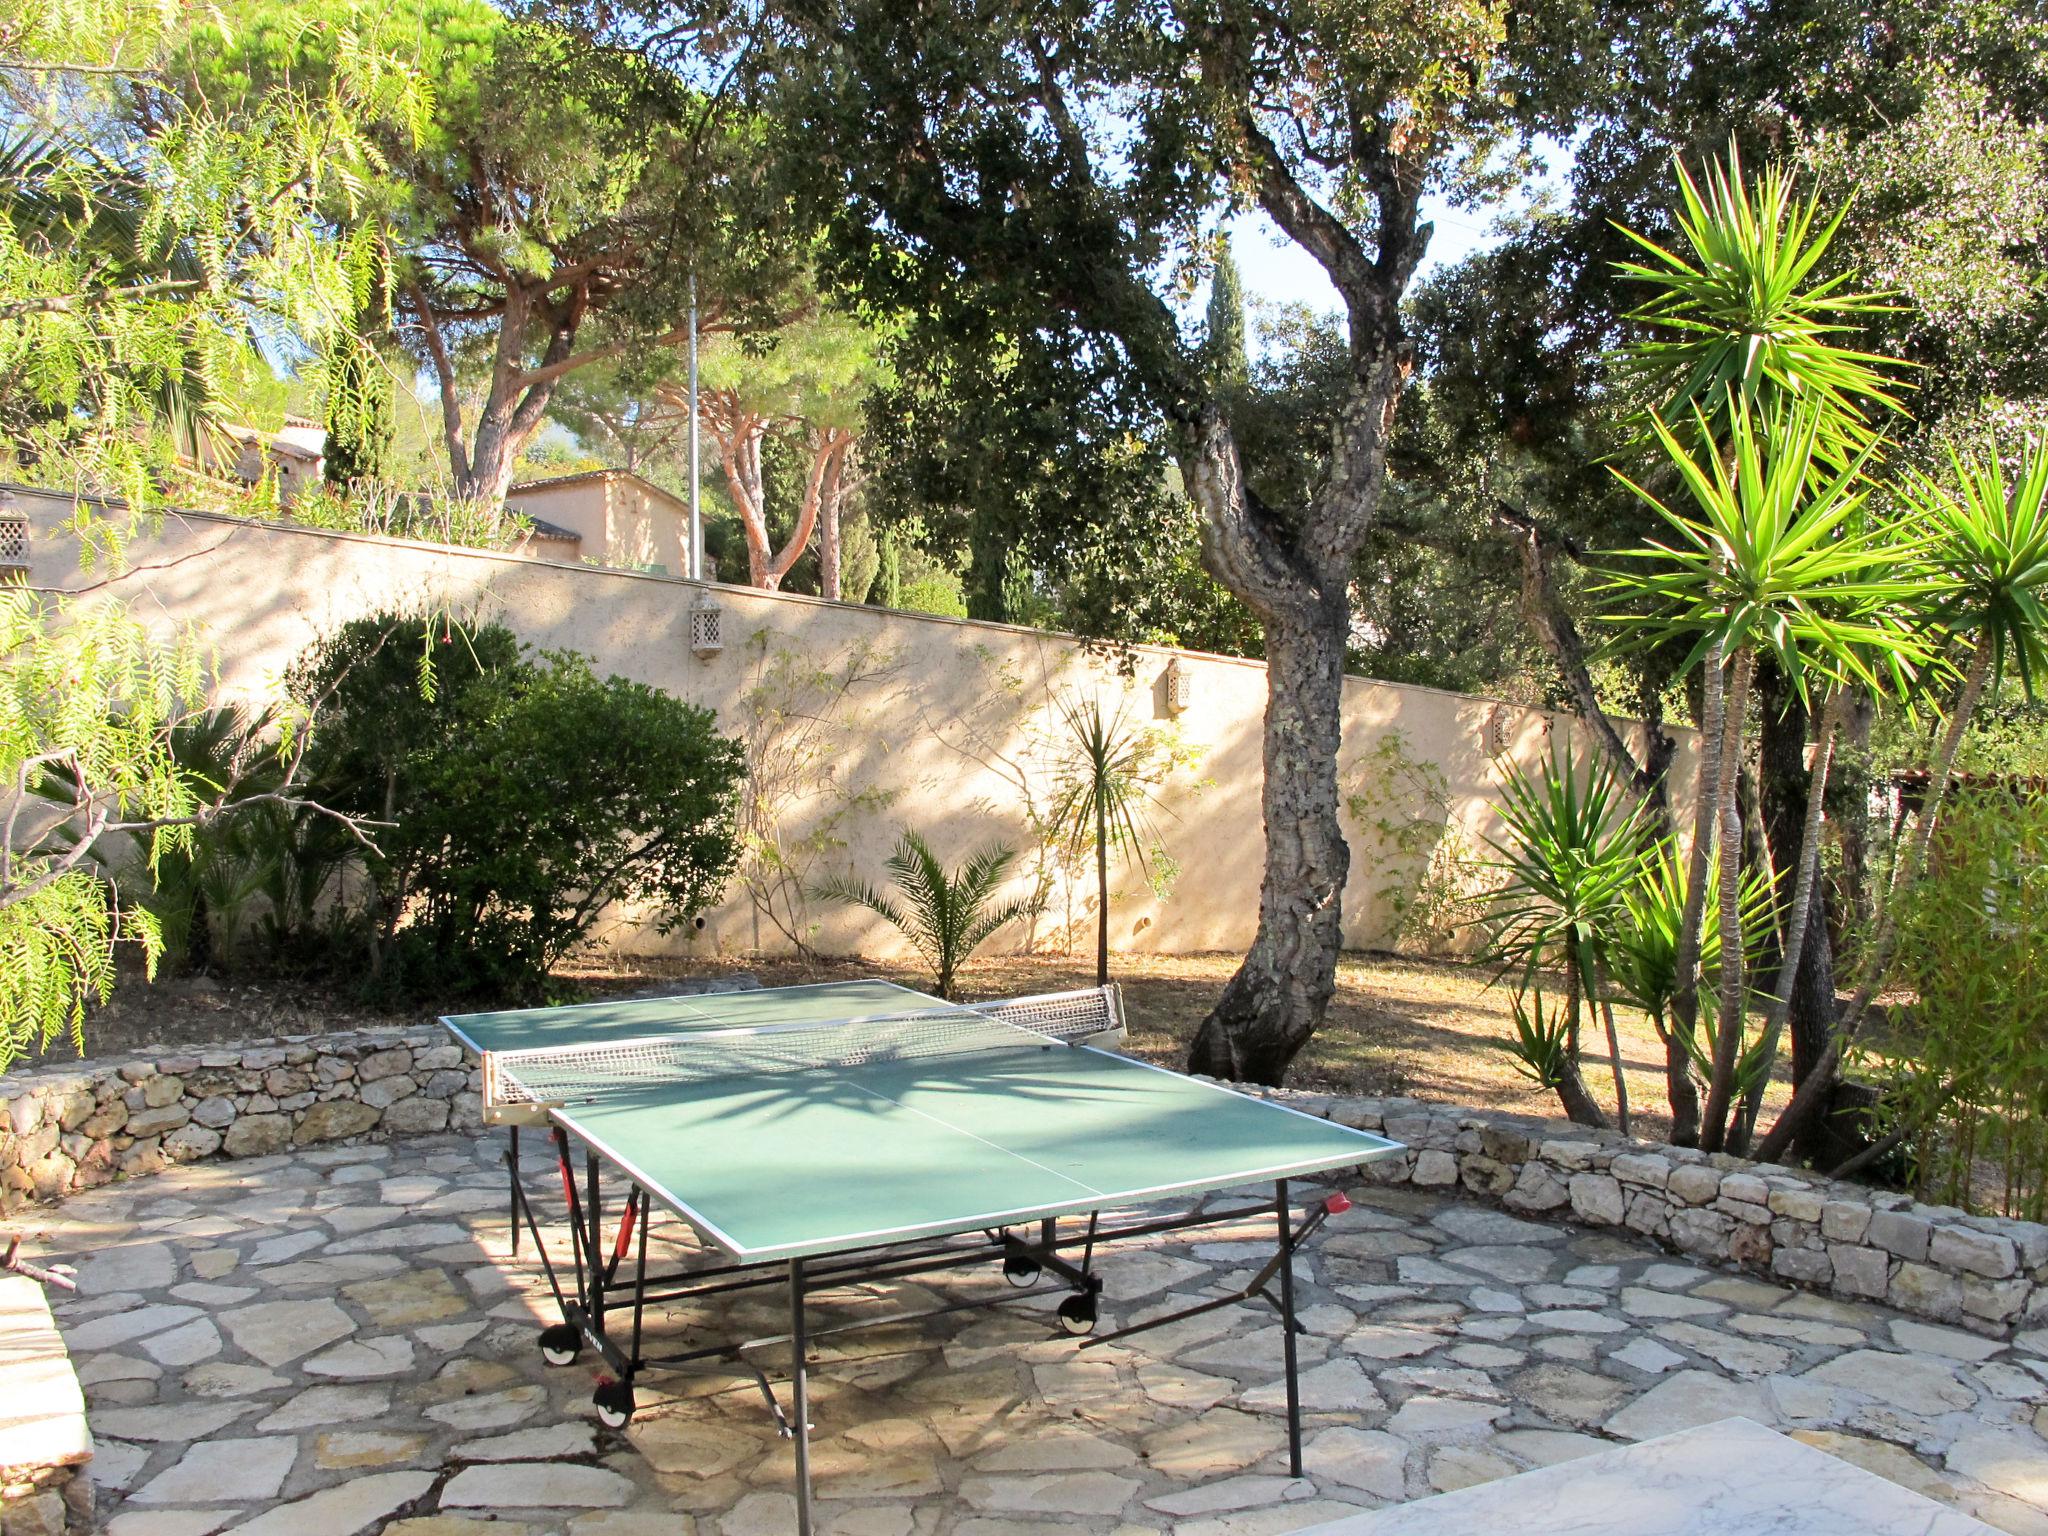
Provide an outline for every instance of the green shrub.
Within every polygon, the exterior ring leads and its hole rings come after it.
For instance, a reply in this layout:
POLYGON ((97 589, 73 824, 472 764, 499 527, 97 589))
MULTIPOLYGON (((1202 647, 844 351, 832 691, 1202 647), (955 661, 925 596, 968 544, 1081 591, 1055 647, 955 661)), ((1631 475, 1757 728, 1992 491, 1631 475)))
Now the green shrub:
POLYGON ((1917 995, 1892 1038, 1880 1042, 1860 1065, 1887 1085, 1878 1110, 1881 1126, 1911 1149, 1918 1192, 1941 1201, 2039 1220, 2048 1206, 2048 800, 2031 792, 1981 788, 1956 793, 1942 813, 1928 870, 1908 895, 1901 917, 1901 983, 1917 995))
POLYGON ((363 888, 352 902, 375 981, 402 994, 520 999, 543 994, 549 969, 590 934, 607 905, 633 903, 664 933, 714 902, 737 857, 734 817, 743 763, 738 745, 719 733, 712 713, 627 679, 597 677, 586 658, 571 652, 528 653, 503 626, 436 625, 431 668, 423 683, 419 617, 386 615, 352 623, 304 659, 291 678, 292 691, 315 719, 310 765, 316 799, 375 821, 375 850, 362 856, 363 888))

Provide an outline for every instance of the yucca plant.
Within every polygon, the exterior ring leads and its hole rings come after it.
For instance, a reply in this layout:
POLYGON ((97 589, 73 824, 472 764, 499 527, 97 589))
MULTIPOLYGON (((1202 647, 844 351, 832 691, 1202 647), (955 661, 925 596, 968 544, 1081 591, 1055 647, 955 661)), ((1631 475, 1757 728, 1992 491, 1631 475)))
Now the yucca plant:
POLYGON ((1968 452, 1951 450, 1948 478, 1910 472, 1896 489, 1918 536, 1919 594, 1928 607, 1924 632, 1928 643, 1962 648, 1961 679, 1930 768, 1929 783, 1913 833, 1896 861, 1882 911, 1864 957, 1856 991, 1816 1069, 1809 1073, 1788 1108, 1757 1148, 1758 1157, 1778 1157, 1827 1096, 1845 1049, 1854 1042, 1896 951, 1900 900, 1919 877, 1965 733, 1988 685, 2012 668, 2029 697, 2048 657, 2048 436, 2033 434, 2023 443, 2010 470, 1991 440, 1968 452))
POLYGON ((1149 877, 1151 870, 1150 850, 1158 841, 1152 813, 1163 809, 1154 791, 1172 765, 1171 753, 1164 750, 1155 732, 1132 724, 1122 706, 1107 714, 1099 697, 1084 701, 1062 697, 1055 705, 1069 736, 1070 755, 1059 771, 1057 794, 1048 817, 1056 836, 1071 850, 1093 853, 1097 885, 1097 985, 1108 984, 1109 875, 1113 858, 1133 862, 1149 877))
POLYGON ((1847 272, 1821 277, 1848 205, 1823 222, 1816 193, 1799 200, 1791 176, 1775 164, 1748 181, 1732 140, 1725 163, 1707 166, 1703 188, 1677 160, 1679 205, 1674 218, 1681 239, 1668 248, 1627 227, 1615 226, 1646 253, 1647 260, 1619 264, 1620 273, 1652 286, 1652 296, 1629 316, 1654 334, 1622 352, 1622 380, 1638 398, 1652 402, 1652 415, 1684 433, 1696 424, 1705 445, 1727 442, 1733 409, 1776 401, 1805 400, 1819 407, 1827 428, 1821 456, 1830 463, 1845 462, 1876 440, 1875 416, 1897 408, 1894 361, 1844 344, 1863 316, 1887 310, 1882 294, 1851 291, 1847 272))
MULTIPOLYGON (((1526 1067, 1556 1089, 1570 1119, 1601 1125, 1605 1119, 1584 1083, 1580 1065, 1581 1010, 1590 1009, 1604 1020, 1621 1129, 1628 1129, 1630 1104, 1612 1009, 1604 1000, 1605 943, 1616 927, 1643 851, 1647 813, 1603 758, 1582 765, 1569 747, 1549 758, 1533 776, 1517 767, 1503 786, 1501 812, 1505 835, 1487 840, 1498 856, 1491 864, 1507 878, 1485 898, 1491 956, 1516 985, 1518 1037, 1522 1047, 1561 1031, 1564 1064, 1534 1060, 1517 1050, 1526 1067), (1567 982, 1561 1022, 1532 1033, 1523 1027, 1518 995, 1536 990, 1542 969, 1562 964, 1567 982)), ((1540 1003, 1530 1023, 1542 1023, 1540 1003)))
POLYGON ((1895 868, 1894 880, 1915 878, 1964 733, 1988 685, 1995 688, 2010 667, 2030 700, 2048 658, 2048 436, 2035 434, 2023 443, 2011 475, 1995 441, 1987 441, 1968 454, 1950 448, 1950 477, 1946 482, 1912 471, 1897 488, 1911 518, 1921 530, 1923 560, 1935 600, 1929 624, 1967 647, 1960 689, 1936 758, 1916 850, 1895 868))
POLYGON ((1505 1044, 1519 1071, 1543 1089, 1558 1093, 1561 1099, 1572 1092, 1575 1083, 1580 1094, 1584 1093, 1574 1040, 1576 1025, 1566 1012, 1553 1006, 1547 1010, 1540 985, 1515 994, 1509 1002, 1516 1036, 1505 1044))
MULTIPOLYGON (((1643 642, 1691 641, 1685 669, 1704 664, 1702 756, 1685 912, 1675 955, 1681 976, 1698 977, 1709 857, 1719 858, 1714 890, 1724 933, 1739 926, 1742 832, 1736 789, 1757 658, 1767 655, 1804 702, 1854 685, 1878 694, 1904 687, 1929 651, 1905 626, 1905 606, 1918 590, 1911 541, 1869 517, 1868 444, 1834 467, 1821 459, 1830 408, 1824 401, 1780 402, 1756 412, 1738 398, 1731 401, 1726 450, 1690 449, 1659 421, 1651 427, 1692 504, 1680 511, 1628 480, 1675 537, 1617 553, 1607 590, 1629 604, 1611 617, 1643 642)), ((1745 956, 1731 948, 1718 972, 1712 1063, 1701 1127, 1702 1146, 1722 1151, 1740 1085, 1748 995, 1745 956)), ((1817 871, 1820 807, 1838 711, 1822 708, 1823 738, 1810 798, 1806 840, 1788 897, 1781 983, 1763 1032, 1774 1053, 1800 958, 1817 871)), ((1671 1013, 1681 1033, 1692 1033, 1699 1003, 1694 984, 1678 985, 1671 1013)), ((1704 414, 1695 414, 1701 436, 1710 432, 1704 414)))
POLYGON ((871 911, 902 933, 935 973, 936 990, 942 998, 953 999, 958 966, 1002 927, 1030 911, 1026 901, 997 902, 996 897, 1016 858, 1016 850, 993 842, 976 851, 955 871, 948 871, 921 835, 905 829, 884 865, 902 901, 891 900, 871 885, 850 876, 828 878, 815 884, 811 894, 819 900, 859 906, 871 911))
MULTIPOLYGON (((1710 1075, 1712 1057, 1696 1026, 1697 1004, 1690 1027, 1678 1021, 1673 1008, 1679 973, 1679 945, 1688 906, 1688 873, 1674 840, 1667 837, 1647 850, 1623 899, 1624 919, 1606 945, 1616 994, 1647 1017, 1666 1050, 1667 1085, 1674 1119, 1673 1141, 1684 1143, 1697 1140, 1700 1104, 1694 1070, 1710 1075)), ((1769 884, 1760 871, 1746 876, 1738 905, 1747 970, 1764 949, 1774 910, 1769 884)), ((1710 977, 1719 973, 1721 942, 1718 863, 1708 862, 1699 936, 1700 971, 1710 977)), ((1762 1035, 1739 1055, 1738 1080, 1746 1085, 1756 1070, 1768 1071, 1769 1052, 1762 1035)))

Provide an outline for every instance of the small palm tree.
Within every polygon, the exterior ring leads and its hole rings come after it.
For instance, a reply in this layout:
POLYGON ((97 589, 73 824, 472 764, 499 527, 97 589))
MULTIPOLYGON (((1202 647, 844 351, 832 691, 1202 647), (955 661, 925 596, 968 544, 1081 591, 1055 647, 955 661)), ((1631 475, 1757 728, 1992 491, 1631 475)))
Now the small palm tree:
MULTIPOLYGON (((1695 1072, 1711 1077, 1712 1057, 1694 1024, 1688 1025, 1672 1004, 1678 987, 1680 940, 1686 919, 1689 875, 1675 838, 1664 838, 1646 852, 1623 899, 1625 918, 1608 942, 1612 981, 1618 995, 1648 1018, 1666 1050, 1667 1087, 1673 1115, 1672 1142, 1678 1145, 1696 1145, 1700 1133, 1701 1105, 1695 1072)), ((1747 970, 1752 970, 1762 951, 1775 914, 1770 884, 1763 870, 1753 870, 1746 876, 1738 905, 1747 970)), ((1719 974, 1721 955, 1719 864, 1711 861, 1705 865, 1707 887, 1701 907, 1700 969, 1709 979, 1719 974)), ((1767 1029, 1741 1056, 1738 1080, 1747 1088, 1754 1073, 1767 1074, 1775 1041, 1767 1029)))
MULTIPOLYGON (((1702 669, 1701 745, 1694 834, 1675 960, 1682 983, 1671 996, 1672 1019, 1687 1033, 1700 1013, 1701 939, 1711 858, 1720 864, 1715 893, 1724 930, 1737 924, 1741 827, 1735 796, 1752 681, 1760 657, 1771 660, 1811 708, 1811 691, 1896 686, 1926 658, 1901 623, 1913 551, 1890 530, 1870 531, 1866 499, 1886 417, 1899 412, 1900 367, 1848 342, 1864 316, 1886 308, 1883 295, 1847 291, 1845 278, 1822 278, 1843 213, 1823 219, 1815 197, 1796 198, 1790 178, 1775 166, 1747 179, 1732 144, 1727 161, 1707 169, 1703 186, 1679 165, 1678 239, 1667 247, 1626 231, 1648 258, 1620 268, 1650 290, 1633 317, 1651 332, 1620 359, 1656 447, 1698 508, 1680 515, 1636 487, 1679 538, 1629 554, 1653 562, 1654 574, 1626 574, 1615 588, 1652 609, 1646 637, 1692 644, 1684 670, 1702 669)), ((1713 1061, 1700 1145, 1722 1151, 1741 1073, 1747 966, 1737 944, 1719 974, 1713 1061)), ((1764 1031, 1769 1056, 1787 1013, 1817 875, 1818 831, 1834 710, 1825 710, 1809 805, 1809 839, 1794 870, 1785 916, 1780 985, 1764 1031)), ((1758 1094, 1734 1118, 1735 1140, 1746 1139, 1758 1094)))
POLYGON ((956 872, 949 872, 920 835, 905 829, 885 865, 902 902, 901 906, 862 880, 834 877, 817 883, 811 892, 816 899, 864 907, 897 929, 934 970, 938 995, 949 1000, 954 997, 958 966, 1004 925, 1028 913, 1031 904, 1022 900, 996 904, 995 897, 1016 859, 1016 850, 994 842, 974 852, 956 872))
POLYGON ((1896 951, 1901 899, 1919 878, 1964 735, 1989 685, 2010 665, 2031 697, 2036 677, 2048 669, 2048 436, 2033 435, 2022 446, 2010 476, 1994 441, 1968 452, 1951 451, 1950 476, 1945 482, 1914 472, 1896 489, 1919 536, 1920 597, 1928 603, 1927 624, 1936 636, 1964 649, 1967 654, 1913 835, 1897 861, 1875 933, 1866 949, 1858 986, 1823 1056, 1755 1153, 1766 1161, 1780 1156, 1824 1100, 1843 1054, 1861 1029, 1896 951))
MULTIPOLYGON (((1904 606, 1916 592, 1913 542, 1899 526, 1870 523, 1867 445, 1838 467, 1823 462, 1826 409, 1811 401, 1753 410, 1737 398, 1731 404, 1729 440, 1721 452, 1691 451, 1659 421, 1651 425, 1692 504, 1681 511, 1628 481, 1665 524, 1664 537, 1616 555, 1632 564, 1614 572, 1608 590, 1640 605, 1612 616, 1648 643, 1692 642, 1683 670, 1703 665, 1701 762, 1685 924, 1680 933, 1679 969, 1696 977, 1709 851, 1721 864, 1716 892, 1723 931, 1737 928, 1741 831, 1736 789, 1757 660, 1767 656, 1803 700, 1825 689, 1862 687, 1877 695, 1906 686, 1928 648, 1905 628, 1904 606)), ((1701 1144, 1708 1151, 1724 1150, 1737 1076, 1748 991, 1744 958, 1738 948, 1727 953, 1719 978, 1713 1060, 1701 1144)), ((1817 871, 1820 774, 1811 793, 1809 826, 1816 833, 1801 854, 1787 911, 1784 978, 1767 1032, 1774 1045, 1798 961, 1817 871)), ((1689 985, 1674 993, 1673 1014, 1689 1032, 1699 1001, 1689 985)))
POLYGON ((1072 758, 1064 770, 1049 819, 1058 837, 1071 849, 1093 851, 1097 880, 1097 985, 1108 984, 1109 868, 1113 857, 1133 861, 1149 875, 1147 847, 1157 841, 1149 814, 1159 806, 1153 791, 1170 762, 1151 733, 1130 724, 1122 707, 1106 716, 1099 698, 1083 702, 1062 698, 1056 706, 1071 736, 1072 758))

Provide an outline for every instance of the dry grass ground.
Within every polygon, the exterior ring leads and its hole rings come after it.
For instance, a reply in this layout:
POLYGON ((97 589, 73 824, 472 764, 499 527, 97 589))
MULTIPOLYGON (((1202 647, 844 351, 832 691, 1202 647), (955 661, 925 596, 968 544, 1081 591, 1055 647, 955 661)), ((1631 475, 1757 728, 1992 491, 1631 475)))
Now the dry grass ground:
MULTIPOLYGON (((1492 971, 1471 965, 1354 951, 1340 959, 1335 997, 1323 1027, 1297 1061, 1289 1085, 1552 1115, 1560 1114, 1554 1098, 1518 1071, 1514 1057, 1501 1046, 1513 1033, 1507 992, 1490 984, 1492 971)), ((1125 990, 1132 1052, 1168 1065, 1180 1065, 1189 1041, 1241 957, 1220 953, 1176 956, 1132 955, 1113 957, 1112 974, 1125 990)), ((694 975, 745 967, 769 985, 877 974, 915 986, 929 986, 929 976, 913 968, 855 959, 797 960, 759 959, 718 965, 692 964, 583 972, 577 979, 600 993, 645 985, 655 974, 694 975)), ((1090 985, 1093 962, 1076 957, 978 957, 963 969, 962 996, 996 997, 1090 985)), ((1660 1140, 1668 1133, 1663 1048, 1646 1019, 1617 1014, 1626 1079, 1639 1133, 1660 1140)), ((1615 1098, 1603 1034, 1596 1029, 1586 1036, 1586 1077, 1611 1116, 1615 1098)), ((1767 1102, 1775 1107, 1788 1093, 1779 1082, 1767 1102)))
MULTIPOLYGON (((1436 1102, 1555 1115, 1555 1100, 1520 1074, 1502 1043, 1513 1034, 1507 996, 1485 968, 1358 951, 1342 957, 1328 1020, 1294 1066, 1290 1085, 1378 1095, 1401 1094, 1436 1102)), ((145 984, 135 976, 87 1023, 87 1055, 115 1057, 150 1043, 178 1044, 420 1021, 435 1010, 389 1015, 348 1000, 331 987, 201 980, 145 984)), ((1133 1052, 1165 1064, 1180 1065, 1189 1040, 1240 959, 1235 953, 1116 956, 1112 973, 1125 989, 1133 1052)), ((850 958, 804 961, 731 958, 717 961, 623 961, 562 972, 567 990, 600 995, 644 988, 667 978, 748 969, 768 985, 879 974, 915 986, 929 986, 929 976, 915 967, 850 958)), ((964 970, 963 996, 998 997, 1089 985, 1093 964, 1080 956, 977 957, 964 970)), ((1660 1140, 1667 1132, 1662 1047, 1645 1020, 1618 1018, 1631 1100, 1641 1134, 1660 1140)), ((1603 1035, 1596 1028, 1586 1034, 1587 1078, 1611 1115, 1613 1096, 1603 1035)), ((67 1043, 47 1056, 52 1063, 73 1058, 67 1043)))

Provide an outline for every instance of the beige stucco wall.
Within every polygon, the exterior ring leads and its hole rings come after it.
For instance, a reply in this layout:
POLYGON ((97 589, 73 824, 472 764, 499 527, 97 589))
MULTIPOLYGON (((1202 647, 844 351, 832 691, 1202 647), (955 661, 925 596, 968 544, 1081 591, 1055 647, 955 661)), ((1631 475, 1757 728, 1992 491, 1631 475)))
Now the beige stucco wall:
POLYGON ((687 553, 687 513, 675 501, 634 480, 618 477, 606 481, 613 553, 608 563, 630 565, 659 565, 667 575, 680 576, 690 571, 687 553))
MULTIPOLYGON (((132 570, 109 587, 164 630, 192 624, 216 650, 224 693, 261 700, 306 645, 352 617, 396 605, 440 604, 504 621, 533 645, 584 651, 602 667, 712 708, 747 747, 770 832, 817 871, 848 868, 874 880, 900 825, 919 829, 950 862, 997 837, 1035 857, 1030 808, 1055 794, 1059 698, 1095 694, 1136 721, 1170 726, 1191 761, 1162 791, 1161 841, 1180 871, 1163 901, 1135 871, 1119 875, 1112 904, 1112 942, 1121 949, 1179 952, 1242 948, 1254 932, 1262 857, 1260 757, 1266 670, 1255 662, 1139 646, 1123 669, 1068 637, 612 570, 553 566, 496 554, 199 515, 180 515, 131 546, 132 570), (724 652, 702 661, 689 650, 689 610, 705 594, 723 609, 724 652), (1192 681, 1186 712, 1169 720, 1163 673, 1176 660, 1192 681)), ((1491 828, 1501 772, 1489 742, 1527 762, 1572 732, 1571 719, 1478 698, 1360 679, 1347 679, 1342 773, 1345 791, 1369 801, 1346 819, 1354 854, 1344 925, 1352 946, 1384 946, 1394 941, 1393 890, 1412 890, 1435 837, 1405 850, 1374 827, 1424 811, 1415 781, 1435 774, 1456 828, 1471 846, 1491 828)), ((787 950, 777 918, 826 952, 894 952, 895 937, 864 913, 755 899, 737 882, 701 933, 660 938, 621 913, 606 937, 625 949, 787 950)), ((1052 948, 1093 942, 1086 883, 1059 880, 1043 920, 998 942, 1052 948)), ((38 525, 34 578, 51 587, 80 581, 70 543, 56 531, 70 504, 28 494, 23 502, 38 525)))

